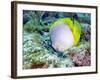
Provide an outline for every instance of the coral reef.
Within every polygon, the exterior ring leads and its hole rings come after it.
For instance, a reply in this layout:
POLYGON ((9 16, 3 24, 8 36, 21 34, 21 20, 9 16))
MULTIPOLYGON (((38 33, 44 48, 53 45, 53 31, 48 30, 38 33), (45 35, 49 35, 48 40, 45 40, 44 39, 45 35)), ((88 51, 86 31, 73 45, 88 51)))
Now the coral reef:
POLYGON ((91 31, 91 25, 90 21, 91 15, 87 13, 76 13, 58 12, 41 11, 37 11, 25 10, 23 12, 23 69, 27 69, 42 68, 59 68, 72 67, 89 66, 91 65, 91 31), (65 18, 66 17, 73 19, 74 19, 80 22, 81 26, 81 37, 79 43, 77 45, 70 48, 67 51, 63 52, 56 51, 52 46, 52 44, 50 38, 50 33, 49 35, 50 30, 50 26, 51 26, 53 22, 61 18, 65 18))
POLYGON ((91 64, 91 58, 90 45, 88 42, 86 42, 80 45, 81 46, 75 47, 70 49, 69 52, 68 56, 71 58, 74 63, 75 66, 90 66, 91 64), (76 50, 77 50, 77 51, 76 52, 76 50))

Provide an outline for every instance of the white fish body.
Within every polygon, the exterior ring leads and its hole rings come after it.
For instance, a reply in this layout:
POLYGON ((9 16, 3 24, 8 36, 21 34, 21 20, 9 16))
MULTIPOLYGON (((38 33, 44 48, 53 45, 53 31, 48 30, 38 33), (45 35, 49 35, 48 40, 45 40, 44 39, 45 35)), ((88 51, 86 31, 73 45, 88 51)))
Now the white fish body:
POLYGON ((51 27, 50 34, 51 41, 52 43, 52 47, 56 50, 61 52, 65 52, 64 51, 72 46, 74 42, 74 38, 73 34, 71 30, 68 26, 69 25, 63 24, 65 23, 61 23, 55 26, 51 27))

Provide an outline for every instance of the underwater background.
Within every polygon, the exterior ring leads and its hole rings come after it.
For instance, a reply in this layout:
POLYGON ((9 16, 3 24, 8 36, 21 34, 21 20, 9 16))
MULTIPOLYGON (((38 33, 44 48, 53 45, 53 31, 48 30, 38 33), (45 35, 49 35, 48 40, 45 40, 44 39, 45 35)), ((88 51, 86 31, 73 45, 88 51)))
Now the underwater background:
POLYGON ((76 67, 87 66, 91 66, 91 14, 89 13, 79 13, 65 12, 61 12, 43 11, 25 10, 23 10, 23 69, 28 69, 45 68, 59 68, 76 67), (70 48, 63 52, 59 52, 55 50, 52 48, 52 44, 50 38, 50 29, 52 24, 56 21, 63 18, 70 18, 74 21, 75 20, 79 22, 81 26, 80 25, 81 30, 80 39, 77 45, 74 46, 70 48))

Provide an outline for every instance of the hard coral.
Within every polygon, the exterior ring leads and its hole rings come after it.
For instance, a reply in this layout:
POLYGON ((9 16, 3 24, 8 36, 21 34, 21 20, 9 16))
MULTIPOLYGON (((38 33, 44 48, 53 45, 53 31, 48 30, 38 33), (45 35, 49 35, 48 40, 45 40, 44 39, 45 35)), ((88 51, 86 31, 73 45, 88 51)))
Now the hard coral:
POLYGON ((42 62, 38 63, 34 63, 31 65, 31 69, 38 68, 48 68, 50 66, 46 63, 42 62))
POLYGON ((77 66, 90 66, 91 64, 91 57, 88 51, 85 51, 85 54, 72 53, 70 53, 69 57, 70 55, 70 57, 73 61, 76 67, 77 66))
POLYGON ((86 49, 84 52, 84 54, 78 53, 70 53, 69 56, 73 61, 76 67, 77 66, 90 66, 91 64, 91 58, 90 49, 86 49))

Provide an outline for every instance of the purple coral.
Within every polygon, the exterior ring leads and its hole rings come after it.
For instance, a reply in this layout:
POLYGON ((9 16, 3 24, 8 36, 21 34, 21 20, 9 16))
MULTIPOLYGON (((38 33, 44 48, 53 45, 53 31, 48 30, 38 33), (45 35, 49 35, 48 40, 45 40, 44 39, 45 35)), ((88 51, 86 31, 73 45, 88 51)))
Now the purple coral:
POLYGON ((75 64, 75 66, 90 66, 91 64, 91 58, 90 54, 87 53, 83 54, 74 53, 70 53, 69 57, 72 59, 75 64))

